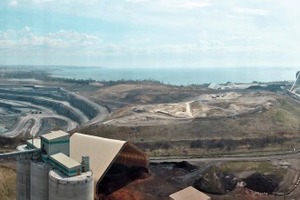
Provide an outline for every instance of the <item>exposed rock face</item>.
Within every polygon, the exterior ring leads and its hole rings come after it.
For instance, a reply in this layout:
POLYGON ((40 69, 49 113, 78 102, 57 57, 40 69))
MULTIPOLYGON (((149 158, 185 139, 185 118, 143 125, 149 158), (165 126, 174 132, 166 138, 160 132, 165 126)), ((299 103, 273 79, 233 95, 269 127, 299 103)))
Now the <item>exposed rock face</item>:
POLYGON ((277 189, 279 185, 279 181, 275 176, 269 175, 264 175, 259 173, 255 173, 244 179, 244 181, 246 184, 246 186, 245 187, 258 192, 271 194, 272 193, 277 189))
POLYGON ((233 174, 217 173, 210 173, 212 172, 208 173, 208 176, 205 176, 199 179, 194 182, 194 187, 197 189, 207 193, 216 194, 224 194, 228 192, 228 191, 232 191, 235 187, 237 183, 236 179, 233 174))
POLYGON ((59 87, 51 87, 35 85, 16 86, 5 85, 0 87, 0 111, 6 115, 10 113, 14 113, 14 117, 17 121, 14 126, 6 126, 8 123, 4 126, 0 125, 0 133, 13 137, 19 134, 26 135, 33 135, 42 134, 45 130, 50 131, 53 129, 58 127, 66 131, 70 130, 82 125, 95 124, 104 120, 109 113, 106 108, 91 101, 87 98, 79 95, 79 94, 65 90, 59 87))
POLYGON ((50 108, 54 110, 59 114, 67 117, 75 121, 80 124, 87 122, 87 119, 83 119, 85 118, 83 116, 78 114, 77 109, 76 111, 73 107, 67 106, 60 102, 52 100, 40 98, 33 96, 26 96, 7 94, 0 94, 0 98, 11 100, 22 101, 29 102, 33 103, 37 105, 44 106, 50 108))
POLYGON ((59 88, 48 88, 44 87, 41 89, 37 89, 28 91, 20 89, 21 90, 14 90, 0 89, 0 97, 4 99, 22 101, 30 102, 39 105, 48 107, 54 110, 59 114, 67 117, 75 121, 80 124, 83 124, 95 117, 99 114, 100 110, 97 104, 77 95, 63 89, 59 88), (72 106, 68 106, 62 102, 67 102, 72 106))

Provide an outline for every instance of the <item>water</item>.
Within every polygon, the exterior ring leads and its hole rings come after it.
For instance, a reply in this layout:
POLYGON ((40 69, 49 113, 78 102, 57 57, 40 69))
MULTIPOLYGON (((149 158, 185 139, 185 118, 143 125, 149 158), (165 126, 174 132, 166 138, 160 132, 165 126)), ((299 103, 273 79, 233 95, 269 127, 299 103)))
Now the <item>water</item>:
POLYGON ((289 80, 290 81, 295 80, 295 75, 299 68, 222 68, 192 68, 188 69, 182 68, 126 68, 87 67, 57 67, 52 71, 54 77, 59 77, 79 79, 91 79, 99 81, 137 80, 154 80, 169 84, 180 85, 212 83, 225 83, 229 81, 236 83, 250 83, 254 81, 262 82, 281 81, 289 80))

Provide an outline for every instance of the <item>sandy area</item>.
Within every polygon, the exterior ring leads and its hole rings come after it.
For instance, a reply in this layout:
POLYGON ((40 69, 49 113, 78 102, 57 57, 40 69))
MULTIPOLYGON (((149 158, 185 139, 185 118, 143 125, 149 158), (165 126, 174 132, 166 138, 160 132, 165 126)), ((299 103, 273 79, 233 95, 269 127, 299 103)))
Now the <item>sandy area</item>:
POLYGON ((167 123, 167 121, 174 122, 174 120, 186 120, 196 118, 225 117, 232 117, 243 114, 259 112, 265 109, 269 109, 272 105, 276 103, 276 98, 270 95, 267 96, 262 94, 252 93, 245 94, 241 93, 229 92, 228 93, 208 94, 201 95, 191 100, 183 102, 159 104, 152 104, 128 106, 114 112, 111 119, 105 123, 123 124, 134 123, 143 125, 147 120, 147 124, 152 123, 149 121, 163 121, 163 123, 167 123))

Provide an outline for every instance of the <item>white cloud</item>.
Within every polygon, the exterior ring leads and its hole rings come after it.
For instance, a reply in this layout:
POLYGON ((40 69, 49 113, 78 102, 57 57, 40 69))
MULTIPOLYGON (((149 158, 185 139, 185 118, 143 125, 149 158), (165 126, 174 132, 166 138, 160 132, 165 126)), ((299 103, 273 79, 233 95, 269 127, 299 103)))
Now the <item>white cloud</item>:
POLYGON ((59 51, 67 49, 73 49, 74 51, 78 48, 92 48, 97 45, 101 44, 102 40, 98 37, 93 35, 75 32, 76 31, 70 31, 62 30, 55 33, 52 33, 41 35, 36 34, 31 31, 31 28, 26 26, 26 27, 18 31, 14 30, 0 31, 0 49, 5 49, 24 48, 22 49, 38 48, 42 51, 51 49, 59 51))
POLYGON ((126 2, 131 3, 140 3, 150 1, 148 0, 126 0, 126 2))
POLYGON ((23 30, 23 31, 28 32, 32 31, 31 30, 31 28, 27 26, 25 26, 23 30))
POLYGON ((211 0, 151 0, 153 1, 145 0, 126 0, 126 2, 131 3, 135 3, 133 4, 140 3, 147 3, 148 5, 152 5, 156 7, 158 9, 173 8, 190 9, 201 8, 206 7, 211 5, 211 0))
POLYGON ((37 4, 41 4, 51 2, 54 0, 32 0, 33 3, 37 4))
POLYGON ((213 5, 209 2, 211 1, 205 0, 201 0, 195 1, 191 0, 187 0, 185 1, 178 1, 174 3, 174 6, 180 8, 192 9, 201 8, 207 7, 213 5))
POLYGON ((250 15, 260 15, 264 16, 269 15, 270 12, 267 10, 260 9, 244 8, 235 8, 234 11, 241 14, 250 15))
POLYGON ((18 5, 18 1, 16 0, 10 0, 9 3, 10 6, 17 6, 18 5))
POLYGON ((42 5, 52 3, 58 5, 58 6, 63 4, 66 5, 77 5, 75 4, 82 5, 89 5, 102 2, 100 1, 102 0, 62 0, 58 1, 54 0, 9 0, 9 4, 10 6, 27 5, 42 5))
MULTIPOLYGON (((249 1, 229 0, 117 0, 7 0, 11 6, 22 6, 22 13, 45 13, 45 22, 52 22, 47 26, 41 26, 41 23, 35 23, 34 18, 29 23, 22 19, 12 27, 25 27, 18 30, 8 30, 0 32, 0 50, 11 48, 11 56, 15 49, 20 49, 29 54, 35 55, 39 52, 51 51, 57 54, 66 55, 80 54, 96 56, 108 56, 117 60, 123 56, 129 59, 137 59, 142 56, 153 59, 176 57, 194 56, 196 60, 212 60, 228 56, 228 59, 233 57, 238 61, 237 57, 248 56, 257 61, 265 55, 272 55, 276 54, 278 58, 292 56, 296 57, 300 49, 298 42, 300 38, 299 13, 296 5, 300 4, 297 0, 291 0, 293 3, 277 0, 253 0, 249 1), (55 21, 47 17, 55 16, 55 21), (74 16, 79 20, 73 23, 74 16), (27 23, 30 27, 26 27, 27 23)), ((18 9, 7 8, 14 12, 18 9)))

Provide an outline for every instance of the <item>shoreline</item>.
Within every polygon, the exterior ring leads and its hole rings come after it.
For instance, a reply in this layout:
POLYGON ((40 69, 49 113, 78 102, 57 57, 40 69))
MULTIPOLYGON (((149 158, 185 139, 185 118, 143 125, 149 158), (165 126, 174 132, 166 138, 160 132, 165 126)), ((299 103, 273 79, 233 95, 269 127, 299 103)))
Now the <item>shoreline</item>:
POLYGON ((176 68, 172 69, 168 68, 128 68, 87 67, 57 66, 46 66, 20 67, 22 66, 14 67, 8 67, 0 66, 0 74, 4 79, 6 75, 10 75, 9 79, 15 75, 17 76, 14 78, 35 78, 39 80, 54 79, 62 79, 75 81, 108 82, 134 82, 132 81, 140 82, 144 81, 160 83, 166 85, 181 86, 200 85, 211 84, 209 83, 222 84, 231 83, 240 84, 261 83, 259 84, 278 82, 290 82, 294 81, 297 70, 297 68, 266 68, 262 69, 254 68, 193 68, 176 68))

